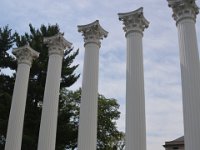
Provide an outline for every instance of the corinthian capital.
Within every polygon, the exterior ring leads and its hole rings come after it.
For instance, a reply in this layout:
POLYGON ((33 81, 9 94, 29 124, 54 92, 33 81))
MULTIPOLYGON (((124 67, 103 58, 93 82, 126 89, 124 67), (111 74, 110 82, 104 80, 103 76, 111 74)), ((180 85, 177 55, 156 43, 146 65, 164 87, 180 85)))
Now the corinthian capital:
POLYGON ((12 52, 16 57, 18 62, 18 64, 24 63, 29 65, 30 67, 31 65, 33 60, 39 57, 39 53, 32 49, 29 45, 25 45, 25 46, 17 48, 14 48, 12 52))
POLYGON ((199 9, 195 2, 195 0, 167 0, 168 2, 169 7, 171 7, 173 11, 173 15, 172 15, 175 21, 178 23, 178 21, 179 21, 186 18, 192 18, 195 22, 196 20, 196 16, 199 12, 199 9))
POLYGON ((53 36, 44 38, 44 43, 48 45, 47 46, 49 50, 49 55, 56 54, 63 56, 64 52, 65 49, 67 48, 71 48, 72 43, 71 43, 64 38, 62 33, 59 33, 53 36))
POLYGON ((96 43, 100 48, 100 40, 107 37, 108 33, 108 32, 101 27, 98 20, 95 21, 89 24, 85 25, 79 25, 78 28, 78 32, 82 32, 83 37, 84 35, 84 40, 85 44, 90 43, 96 43))
POLYGON ((124 26, 123 28, 126 33, 126 34, 132 31, 136 31, 143 32, 145 28, 148 28, 149 24, 149 23, 145 17, 143 15, 143 9, 142 7, 134 11, 125 13, 120 13, 118 14, 120 22, 121 21, 123 21, 124 26))

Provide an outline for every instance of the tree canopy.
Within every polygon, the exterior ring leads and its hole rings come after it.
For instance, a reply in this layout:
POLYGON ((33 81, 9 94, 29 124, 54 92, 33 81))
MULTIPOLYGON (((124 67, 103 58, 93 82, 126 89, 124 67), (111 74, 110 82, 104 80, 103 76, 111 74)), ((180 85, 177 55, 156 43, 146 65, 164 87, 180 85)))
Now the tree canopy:
MULTIPOLYGON (((104 96, 99 94, 98 97, 98 124, 97 129, 97 150, 115 150, 115 148, 121 149, 120 148, 124 147, 124 133, 119 131, 118 130, 116 124, 116 120, 118 120, 120 116, 119 108, 119 104, 118 104, 116 99, 108 98, 104 97, 104 96)), ((79 111, 81 99, 81 89, 74 91, 70 91, 66 90, 62 91, 61 94, 62 99, 60 105, 59 119, 62 119, 61 115, 64 118, 69 117, 68 122, 63 124, 59 123, 59 121, 61 122, 64 120, 58 120, 58 125, 57 134, 65 132, 65 136, 71 135, 75 135, 75 141, 72 142, 67 144, 65 148, 69 149, 70 148, 76 148, 77 146, 78 127, 79 115, 79 111), (66 125, 67 127, 67 123, 69 125, 70 123, 71 128, 64 127, 61 125, 66 125), (71 115, 67 116, 66 115, 71 113, 71 115), (72 131, 68 131, 69 128, 72 131), (69 132, 73 132, 72 134, 69 132)), ((64 138, 62 136, 58 136, 57 139, 57 143, 60 141, 58 137, 64 138)), ((64 147, 66 145, 63 145, 63 149, 64 147)))

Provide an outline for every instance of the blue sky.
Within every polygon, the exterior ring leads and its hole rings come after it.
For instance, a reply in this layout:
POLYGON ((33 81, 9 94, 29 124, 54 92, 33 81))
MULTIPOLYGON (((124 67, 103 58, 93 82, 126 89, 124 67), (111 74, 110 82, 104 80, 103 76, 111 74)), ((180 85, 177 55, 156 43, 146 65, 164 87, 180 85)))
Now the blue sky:
MULTIPOLYGON (((81 25, 93 22, 98 19, 103 28, 109 32, 108 37, 102 41, 102 45, 100 51, 99 82, 99 92, 107 97, 113 98, 117 99, 120 104, 121 117, 118 123, 119 129, 124 131, 125 127, 125 95, 126 87, 125 83, 126 69, 126 41, 122 23, 118 19, 117 13, 132 11, 140 7, 144 7, 144 15, 150 22, 149 28, 145 30, 143 41, 144 65, 145 88, 146 110, 147 134, 147 150, 163 150, 162 146, 165 141, 174 139, 183 135, 182 99, 181 96, 181 80, 179 58, 178 37, 175 22, 172 18, 172 10, 169 8, 166 0, 109 0, 111 1, 103 0, 47 0, 1 0, 1 7, 0 12, 1 16, 0 23, 0 27, 7 25, 11 28, 21 33, 27 32, 29 28, 28 24, 31 23, 36 27, 40 27, 41 23, 46 25, 58 23, 61 29, 65 34, 66 39, 73 43, 75 49, 80 48, 80 55, 75 59, 75 64, 80 64, 77 73, 82 73, 84 49, 83 44, 83 38, 77 30, 77 25, 81 25)), ((198 43, 200 43, 200 21, 197 16, 197 31, 198 43)), ((77 83, 70 88, 74 90, 81 86, 82 76, 77 83)), ((200 0, 196 2, 200 7, 200 0)))

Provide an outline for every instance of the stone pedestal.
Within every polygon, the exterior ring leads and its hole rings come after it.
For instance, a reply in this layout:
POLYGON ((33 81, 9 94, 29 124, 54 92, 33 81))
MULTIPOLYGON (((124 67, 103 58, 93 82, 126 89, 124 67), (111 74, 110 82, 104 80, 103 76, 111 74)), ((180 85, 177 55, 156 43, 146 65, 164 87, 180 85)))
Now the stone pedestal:
POLYGON ((83 33, 84 39, 85 45, 84 43, 85 48, 84 65, 83 71, 82 92, 81 96, 80 115, 79 125, 78 142, 78 149, 81 150, 96 150, 97 136, 97 113, 98 85, 98 79, 99 61, 99 57, 100 39, 103 39, 103 37, 106 37, 108 33, 101 27, 98 21, 96 21, 92 23, 87 25, 78 26, 78 31, 83 33))
POLYGON ((182 86, 183 104, 184 126, 185 149, 186 150, 196 150, 200 148, 200 69, 199 56, 197 42, 196 31, 195 26, 196 16, 199 12, 198 8, 195 3, 195 0, 185 1, 187 0, 178 0, 176 1, 168 0, 169 5, 173 11, 173 17, 176 22, 178 30, 179 45, 180 51, 180 62, 181 68, 182 86))
POLYGON ((127 47, 127 60, 126 83, 126 132, 125 136, 126 144, 126 150, 145 150, 146 148, 146 134, 145 111, 145 107, 144 88, 144 84, 143 61, 143 54, 142 41, 143 33, 144 29, 148 27, 149 23, 144 17, 143 14, 143 8, 139 8, 139 9, 132 12, 124 13, 119 13, 119 18, 122 22, 123 20, 124 28, 125 33, 126 31, 127 47))
POLYGON ((71 43, 70 43, 64 39, 63 35, 59 33, 59 34, 56 35, 48 38, 45 38, 44 41, 49 49, 49 58, 47 74, 43 101, 42 114, 40 127, 39 138, 38 146, 38 150, 55 150, 56 135, 57 127, 58 104, 59 98, 60 81, 61 77, 61 72, 62 62, 64 51, 66 48, 70 48, 71 47, 71 43))
POLYGON ((27 90, 29 77, 30 69, 33 59, 37 58, 40 54, 28 46, 17 48, 13 50, 13 54, 17 57, 18 64, 17 71, 14 88, 10 113, 8 125, 7 134, 6 139, 5 150, 21 150, 21 146, 23 129, 24 117, 25 109, 27 94, 27 90))

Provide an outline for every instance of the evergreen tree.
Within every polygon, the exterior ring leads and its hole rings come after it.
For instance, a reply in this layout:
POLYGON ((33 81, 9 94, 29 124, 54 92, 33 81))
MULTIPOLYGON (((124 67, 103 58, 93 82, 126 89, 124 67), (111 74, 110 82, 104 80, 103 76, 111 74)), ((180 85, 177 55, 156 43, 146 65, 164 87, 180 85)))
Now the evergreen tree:
POLYGON ((6 74, 4 69, 7 69, 6 72, 17 69, 16 68, 16 62, 14 58, 9 53, 10 48, 13 46, 14 42, 14 34, 11 33, 11 28, 10 30, 8 26, 3 27, 5 28, 0 28, 0 149, 4 150, 5 138, 7 127, 8 119, 10 108, 12 94, 14 83, 14 74, 11 73, 11 75, 6 74))
MULTIPOLYGON (((22 145, 22 150, 33 150, 37 149, 39 130, 41 115, 41 108, 40 104, 42 103, 43 97, 46 78, 47 67, 48 61, 48 50, 47 46, 43 42, 43 38, 46 37, 52 36, 60 32, 58 25, 41 26, 40 29, 36 29, 30 24, 30 33, 26 33, 21 36, 17 33, 11 34, 11 30, 6 27, 0 30, 0 49, 1 63, 0 69, 6 68, 9 69, 13 69, 16 71, 17 62, 8 52, 14 43, 18 47, 28 44, 34 49, 40 53, 39 58, 34 61, 32 65, 30 73, 28 91, 27 96, 25 116, 24 121, 24 125, 22 145)), ((6 132, 8 119, 10 108, 11 101, 15 75, 5 75, 1 72, 0 79, 1 83, 0 92, 0 104, 1 109, 0 116, 1 121, 0 124, 1 146, 4 145, 5 141, 6 132)), ((74 60, 78 53, 78 50, 73 52, 73 48, 65 51, 63 60, 63 64, 61 76, 61 89, 68 87, 75 83, 79 76, 74 73, 74 72, 78 65, 72 65, 73 60, 74 60)))

